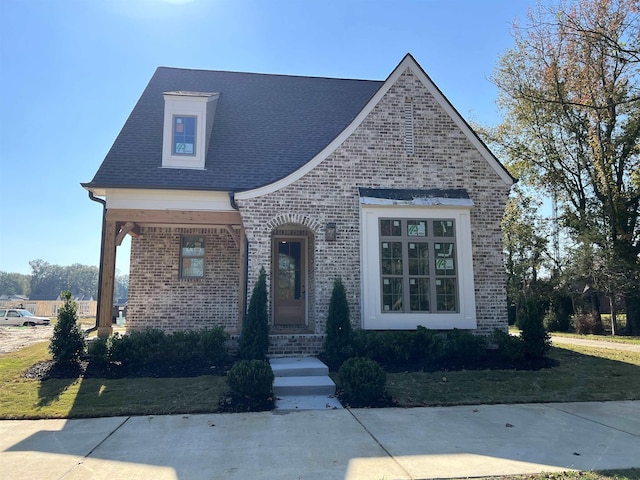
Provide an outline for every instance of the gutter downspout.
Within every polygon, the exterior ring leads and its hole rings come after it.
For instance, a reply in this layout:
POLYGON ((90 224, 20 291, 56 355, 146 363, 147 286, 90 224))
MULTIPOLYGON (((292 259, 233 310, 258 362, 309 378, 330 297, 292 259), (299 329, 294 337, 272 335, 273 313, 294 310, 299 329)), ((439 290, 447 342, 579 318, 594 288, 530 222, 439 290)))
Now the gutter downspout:
MULTIPOLYGON (((245 298, 245 307, 242 312, 242 324, 244 325, 246 321, 247 303, 248 276, 248 247, 249 243, 247 238, 245 234, 244 251, 244 279, 243 294, 245 298)), ((229 198, 231 207, 235 210, 239 212, 239 208, 235 200, 235 192, 229 192, 229 198)))
POLYGON ((85 333, 90 333, 97 330, 101 311, 102 282, 103 274, 104 245, 106 224, 106 201, 95 196, 92 191, 88 191, 89 197, 92 201, 102 204, 103 208, 102 223, 101 246, 100 253, 100 260, 98 284, 97 299, 97 305, 95 326, 88 329, 85 333))

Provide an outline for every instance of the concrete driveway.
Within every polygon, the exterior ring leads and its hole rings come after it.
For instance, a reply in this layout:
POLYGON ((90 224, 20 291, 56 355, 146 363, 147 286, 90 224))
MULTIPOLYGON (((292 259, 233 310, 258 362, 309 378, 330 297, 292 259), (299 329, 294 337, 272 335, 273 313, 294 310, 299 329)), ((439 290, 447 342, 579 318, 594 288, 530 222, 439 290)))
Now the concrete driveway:
POLYGON ((287 479, 417 479, 538 473, 571 469, 584 470, 640 467, 640 401, 621 402, 463 406, 407 409, 358 409, 296 412, 288 414, 260 413, 125 417, 67 420, 0 421, 0 478, 23 479, 180 479, 184 480, 268 478, 287 479))

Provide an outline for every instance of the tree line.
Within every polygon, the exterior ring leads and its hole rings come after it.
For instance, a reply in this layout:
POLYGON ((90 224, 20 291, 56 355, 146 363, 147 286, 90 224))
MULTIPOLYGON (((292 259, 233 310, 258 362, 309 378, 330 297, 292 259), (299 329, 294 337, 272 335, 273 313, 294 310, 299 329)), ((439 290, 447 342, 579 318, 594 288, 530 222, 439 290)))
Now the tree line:
MULTIPOLYGON (((32 272, 30 275, 0 271, 0 295, 23 295, 32 299, 55 299, 63 291, 71 291, 74 297, 80 297, 97 299, 99 274, 99 267, 79 264, 64 266, 52 264, 40 259, 29 261, 32 272)), ((128 275, 116 274, 114 298, 120 301, 126 301, 128 293, 128 275)))

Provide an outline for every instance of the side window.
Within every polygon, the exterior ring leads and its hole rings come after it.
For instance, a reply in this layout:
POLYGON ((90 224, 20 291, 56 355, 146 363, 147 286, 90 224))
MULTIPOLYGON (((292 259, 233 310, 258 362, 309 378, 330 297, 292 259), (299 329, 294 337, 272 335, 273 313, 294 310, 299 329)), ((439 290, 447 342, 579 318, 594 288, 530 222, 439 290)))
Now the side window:
POLYGON ((201 236, 194 236, 184 235, 181 237, 180 260, 180 274, 181 278, 204 278, 205 253, 205 239, 201 236))
POLYGON ((0 309, 0 317, 5 317, 6 315, 6 309, 0 309))
POLYGON ((14 310, 9 310, 8 315, 8 317, 18 317, 20 316, 18 312, 14 310))

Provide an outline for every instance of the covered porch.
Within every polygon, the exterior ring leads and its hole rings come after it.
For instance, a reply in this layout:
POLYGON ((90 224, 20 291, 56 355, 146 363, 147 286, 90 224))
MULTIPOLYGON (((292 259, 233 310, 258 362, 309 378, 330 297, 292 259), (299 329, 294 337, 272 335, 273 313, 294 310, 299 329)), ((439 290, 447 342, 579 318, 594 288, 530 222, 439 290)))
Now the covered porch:
MULTIPOLYGON (((114 297, 115 269, 117 248, 128 234, 134 242, 141 243, 146 233, 158 230, 177 232, 196 230, 223 232, 229 246, 226 251, 235 257, 228 267, 236 271, 226 273, 227 279, 232 279, 235 284, 228 290, 236 296, 233 300, 237 307, 233 315, 239 332, 245 308, 246 294, 246 260, 247 250, 245 232, 240 213, 236 211, 197 211, 175 210, 127 209, 110 208, 105 211, 103 228, 100 273, 99 296, 97 318, 97 335, 102 338, 107 337, 113 333, 112 318, 112 308, 114 297)), ((193 290, 207 281, 193 277, 181 278, 180 266, 174 264, 179 257, 180 245, 156 245, 152 246, 158 261, 146 259, 147 264, 144 268, 170 270, 169 275, 184 283, 184 287, 193 290), (169 258, 161 256, 168 251, 173 252, 173 257, 169 258)), ((133 278, 140 283, 137 269, 141 269, 140 265, 132 262, 133 278)), ((158 280, 158 286, 151 285, 151 290, 160 288, 162 280, 158 280)), ((149 247, 141 247, 140 251, 145 251, 149 247)))

